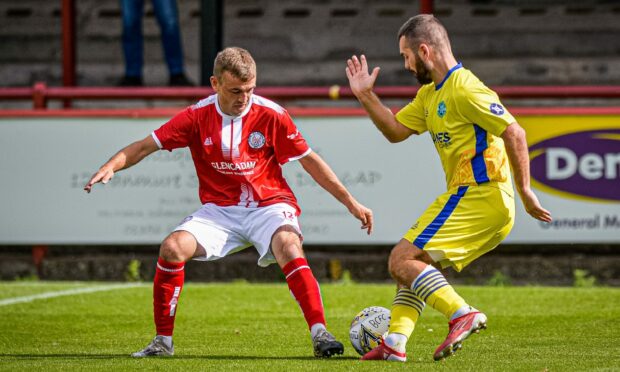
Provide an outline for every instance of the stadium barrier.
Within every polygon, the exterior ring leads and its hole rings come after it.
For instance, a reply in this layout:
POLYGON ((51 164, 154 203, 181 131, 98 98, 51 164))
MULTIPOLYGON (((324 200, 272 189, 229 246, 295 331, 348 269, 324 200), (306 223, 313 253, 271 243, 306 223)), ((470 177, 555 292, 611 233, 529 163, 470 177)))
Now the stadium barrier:
MULTIPOLYGON (((0 123, 10 120, 55 119, 59 122, 78 119, 87 127, 93 119, 112 118, 134 124, 134 119, 156 119, 159 124, 178 112, 179 108, 131 109, 83 109, 63 110, 49 109, 49 102, 56 100, 128 100, 197 99, 213 93, 210 88, 104 88, 84 87, 68 88, 48 87, 44 84, 36 84, 32 87, 18 88, 0 88, 0 100, 32 100, 34 110, 0 110, 0 123)), ((557 223, 546 229, 547 242, 542 244, 590 243, 617 246, 620 242, 620 217, 617 210, 618 200, 602 199, 586 195, 577 196, 544 183, 534 183, 540 193, 558 201, 562 213, 557 223)), ((619 135, 620 107, 516 107, 511 110, 527 130, 531 147, 533 133, 539 145, 549 139, 563 136, 577 144, 593 145, 582 134, 587 132, 599 138, 617 139, 619 135)), ((604 173, 611 177, 605 187, 589 184, 581 177, 582 188, 618 190, 618 145, 608 141, 611 151, 594 156, 588 149, 558 152, 554 155, 557 162, 571 162, 571 167, 584 172, 589 177, 604 173)), ((502 98, 566 98, 607 99, 620 97, 620 86, 538 87, 522 87, 494 87, 502 98)), ((333 87, 269 87, 257 88, 257 94, 285 102, 301 99, 354 100, 349 88, 333 87)), ((374 129, 370 123, 358 123, 366 117, 364 110, 357 107, 286 107, 293 117, 303 122, 307 118, 324 117, 331 121, 354 119, 358 128, 374 129)), ((47 251, 47 244, 56 244, 60 241, 49 238, 17 240, 11 238, 17 230, 8 221, 21 221, 13 216, 1 216, 3 228, 0 232, 0 244, 32 245, 32 259, 39 272, 47 251)), ((330 239, 325 230, 325 221, 331 213, 338 220, 343 219, 339 212, 318 210, 312 213, 322 223, 305 223, 313 228, 308 235, 324 236, 330 239)), ((380 96, 388 98, 409 98, 416 94, 416 87, 382 87, 377 89, 380 96)), ((348 182, 367 183, 377 176, 371 168, 345 174, 348 182)), ((150 227, 125 225, 121 230, 133 234, 155 231, 150 227)), ((98 164, 119 145, 106 145, 105 154, 100 154, 103 158, 93 159, 83 170, 98 164)), ((13 207, 4 210, 9 211, 22 208, 15 203, 21 198, 12 198, 2 203, 13 207)), ((541 243, 537 234, 527 230, 516 235, 532 237, 534 244, 541 243)), ((3 164, 2 168, 10 175, 15 168, 13 164, 3 164)), ((297 172, 293 177, 304 187, 310 188, 297 172)), ((539 160, 533 165, 533 170, 546 166, 539 160)), ((320 144, 332 137, 328 135, 313 143, 320 144)), ((530 218, 519 215, 519 226, 530 218)), ((52 190, 44 194, 50 201, 54 194, 52 190)), ((13 141, 14 136, 2 134, 4 139, 13 141)), ((324 156, 330 146, 319 149, 324 156)), ((408 216, 398 216, 393 218, 407 220, 408 216)), ((373 243, 384 244, 385 237, 373 243)), ((17 175, 18 187, 24 184, 17 175)), ((381 138, 375 132, 370 138, 381 138)), ((330 162, 340 155, 330 156, 330 162)), ((432 175, 440 181, 442 175, 432 175)), ((29 137, 37 142, 42 138, 29 137)), ((57 147, 46 152, 55 153, 57 147)), ((60 204, 56 210, 66 208, 60 204)), ((149 241, 155 241, 158 237, 151 237, 149 241)), ((349 240, 347 244, 360 244, 349 240)), ((124 144, 127 138, 116 143, 124 144)), ((45 140, 53 140, 53 134, 45 140)), ((113 200, 117 197, 112 195, 108 200, 113 200)), ((37 173, 35 168, 28 172, 37 173)), ((67 186, 58 185, 60 190, 67 186)), ((561 173, 564 169, 554 169, 561 173)))
MULTIPOLYGON (((99 165, 121 147, 148 134, 177 113, 180 109, 125 109, 121 110, 0 110, 0 140, 6 153, 20 155, 0 158, 0 169, 13 176, 4 178, 0 204, 10 206, 0 211, 0 244, 155 244, 177 223, 197 207, 196 178, 189 151, 157 152, 136 167, 120 173, 103 189, 87 195, 81 189, 99 165), (37 210, 39 218, 24 226, 32 210, 37 210), (36 151, 24 151, 35 143, 36 151), (45 188, 40 188, 40 179, 45 179, 45 188), (76 220, 62 216, 82 216, 76 220)), ((419 138, 394 145, 388 144, 375 128, 363 110, 358 108, 291 108, 289 112, 312 147, 328 161, 340 178, 359 199, 373 208, 378 222, 384 221, 370 238, 360 233, 355 220, 349 217, 346 211, 308 177, 296 162, 283 166, 283 172, 300 200, 306 242, 313 244, 388 244, 407 229, 416 213, 423 210, 445 186, 444 176, 431 141, 419 138), (402 208, 403 198, 407 200, 407 208, 402 208)), ((518 202, 516 226, 506 242, 522 244, 555 244, 559 243, 620 244, 620 187, 620 107, 558 108, 516 108, 510 110, 528 133, 533 183, 543 204, 554 213, 555 222, 549 226, 529 218, 518 202)))
MULTIPOLYGON (((69 103, 73 100, 151 100, 196 99, 208 96, 214 92, 210 87, 50 87, 41 82, 37 82, 31 87, 8 87, 0 88, 0 100, 11 100, 32 101, 34 109, 39 110, 46 109, 50 100, 61 100, 69 103)), ((555 98, 561 99, 570 98, 587 98, 591 99, 600 98, 606 99, 613 98, 620 98, 620 85, 608 86, 502 86, 492 87, 502 99, 555 98)), ((297 100, 301 99, 352 100, 354 96, 349 87, 334 86, 296 87, 258 87, 255 93, 279 101, 297 100)), ((410 86, 387 86, 375 88, 376 93, 383 98, 396 98, 409 99, 415 96, 418 87, 410 86)))

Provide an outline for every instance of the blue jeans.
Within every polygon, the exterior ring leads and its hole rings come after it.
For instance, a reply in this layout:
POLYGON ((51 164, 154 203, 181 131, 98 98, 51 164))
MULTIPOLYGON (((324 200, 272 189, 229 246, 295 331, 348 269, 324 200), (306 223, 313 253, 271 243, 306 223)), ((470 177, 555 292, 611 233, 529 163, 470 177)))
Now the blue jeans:
MULTIPOLYGON (((142 21, 144 10, 144 0, 121 0, 123 31, 122 41, 125 60, 125 75, 129 77, 142 77, 143 55, 143 44, 142 21)), ((183 73, 183 56, 176 0, 152 0, 154 12, 161 30, 161 37, 164 55, 170 75, 180 74, 183 73)))

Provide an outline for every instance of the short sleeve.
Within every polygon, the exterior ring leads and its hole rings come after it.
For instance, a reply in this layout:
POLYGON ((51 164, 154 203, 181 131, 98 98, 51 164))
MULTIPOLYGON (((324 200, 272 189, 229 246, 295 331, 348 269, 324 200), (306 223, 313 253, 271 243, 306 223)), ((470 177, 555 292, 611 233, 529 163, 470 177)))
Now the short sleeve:
POLYGON ((463 90, 461 94, 457 95, 458 104, 457 105, 461 114, 468 120, 484 129, 488 132, 496 136, 500 136, 508 126, 516 120, 501 103, 497 94, 486 86, 482 85, 473 89, 463 90))
POLYGON ((187 147, 190 143, 194 130, 194 112, 191 106, 177 114, 167 122, 153 132, 153 137, 161 149, 169 150, 170 151, 177 148, 187 147))
POLYGON ((421 134, 427 131, 427 127, 424 109, 424 91, 425 87, 423 87, 418 90, 416 97, 408 104, 399 111, 395 116, 397 121, 409 128, 415 131, 419 134, 421 134))
POLYGON ((294 123, 288 112, 285 111, 277 115, 274 134, 274 150, 278 163, 282 165, 290 161, 298 160, 311 152, 311 151, 305 139, 294 123))

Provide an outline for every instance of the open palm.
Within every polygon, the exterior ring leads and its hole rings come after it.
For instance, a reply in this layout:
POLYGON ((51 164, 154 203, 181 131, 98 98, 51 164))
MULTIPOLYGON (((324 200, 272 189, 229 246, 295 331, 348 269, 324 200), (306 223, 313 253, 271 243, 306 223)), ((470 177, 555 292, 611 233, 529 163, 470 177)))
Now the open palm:
POLYGON ((359 59, 354 55, 353 57, 347 60, 346 74, 349 81, 350 87, 354 95, 358 96, 358 95, 372 91, 380 69, 379 67, 375 67, 369 75, 367 62, 365 56, 361 55, 359 59))

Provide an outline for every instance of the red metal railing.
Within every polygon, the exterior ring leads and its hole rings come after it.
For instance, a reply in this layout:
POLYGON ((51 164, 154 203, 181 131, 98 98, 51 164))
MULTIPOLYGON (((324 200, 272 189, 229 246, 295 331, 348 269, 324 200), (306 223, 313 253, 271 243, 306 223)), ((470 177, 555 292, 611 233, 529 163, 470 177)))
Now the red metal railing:
MULTIPOLYGON (((56 109, 40 110, 22 109, 0 110, 0 118, 120 118, 159 118, 166 119, 171 117, 179 112, 180 108, 142 108, 130 109, 125 108, 121 109, 56 109)), ((514 107, 510 111, 515 117, 528 116, 547 116, 551 115, 582 116, 620 116, 620 107, 514 107)), ((289 107, 287 110, 292 117, 367 117, 366 111, 360 107, 289 107)), ((398 111, 399 107, 392 107, 393 112, 398 111)))
MULTIPOLYGON (((138 87, 134 88, 118 87, 49 87, 43 83, 37 83, 32 87, 6 88, 0 88, 0 100, 32 100, 34 109, 46 109, 50 100, 61 100, 65 102, 73 100, 107 100, 186 99, 190 100, 205 97, 213 93, 213 89, 206 87, 138 87)), ((504 86, 492 87, 501 98, 515 98, 519 99, 532 98, 620 98, 620 85, 608 86, 504 86)), ((320 87, 259 87, 255 90, 257 94, 277 100, 312 99, 353 99, 354 96, 349 88, 335 85, 320 87)), ((409 99, 415 96, 418 87, 408 86, 390 86, 388 87, 378 87, 374 90, 381 98, 398 98, 409 99)))

